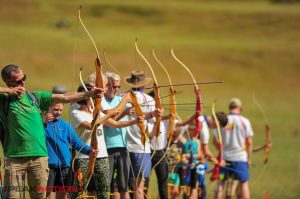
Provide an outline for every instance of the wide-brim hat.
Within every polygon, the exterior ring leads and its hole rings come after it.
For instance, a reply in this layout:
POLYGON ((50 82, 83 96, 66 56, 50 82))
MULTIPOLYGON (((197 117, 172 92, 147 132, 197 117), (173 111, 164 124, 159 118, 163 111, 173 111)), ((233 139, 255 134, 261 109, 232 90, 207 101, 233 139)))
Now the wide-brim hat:
POLYGON ((144 71, 135 70, 131 72, 131 76, 125 77, 125 80, 128 85, 132 88, 137 88, 142 87, 150 83, 152 79, 153 78, 146 77, 144 71))

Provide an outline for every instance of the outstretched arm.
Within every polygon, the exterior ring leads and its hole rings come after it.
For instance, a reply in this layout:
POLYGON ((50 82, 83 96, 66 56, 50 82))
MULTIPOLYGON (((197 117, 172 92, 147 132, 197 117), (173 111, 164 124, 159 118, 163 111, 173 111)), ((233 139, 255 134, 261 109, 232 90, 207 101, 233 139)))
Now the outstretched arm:
POLYGON ((215 163, 213 164, 217 164, 219 163, 217 159, 214 157, 209 148, 209 145, 207 144, 202 144, 202 148, 206 159, 211 162, 215 163))
MULTIPOLYGON (((129 104, 128 102, 126 105, 125 103, 125 109, 120 110, 120 113, 114 117, 115 120, 119 120, 123 118, 124 116, 131 115, 135 114, 135 108, 130 105, 129 104)), ((130 97, 129 99, 131 99, 130 97)))
POLYGON ((272 144, 271 143, 267 143, 267 144, 262 145, 264 146, 254 147, 252 151, 254 153, 255 153, 263 150, 267 148, 271 148, 272 146, 272 144))
POLYGON ((181 121, 176 123, 176 126, 184 126, 190 123, 195 119, 196 115, 196 113, 194 113, 194 114, 190 116, 184 120, 181 121))
POLYGON ((140 117, 137 117, 136 119, 128 121, 117 121, 111 118, 110 118, 103 123, 105 124, 103 125, 112 127, 117 128, 121 128, 129 126, 136 124, 140 122, 144 122, 144 119, 140 117))
POLYGON ((82 92, 73 93, 57 94, 53 94, 51 99, 51 103, 66 103, 75 102, 80 100, 89 98, 90 97, 94 98, 95 97, 101 97, 103 92, 103 90, 99 88, 97 88, 95 89, 90 91, 82 92))

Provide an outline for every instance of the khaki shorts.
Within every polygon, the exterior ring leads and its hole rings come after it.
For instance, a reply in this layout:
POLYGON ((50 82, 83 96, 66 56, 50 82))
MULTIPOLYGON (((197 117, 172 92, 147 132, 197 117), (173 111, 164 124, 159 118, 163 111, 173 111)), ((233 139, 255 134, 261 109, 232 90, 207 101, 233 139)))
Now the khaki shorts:
POLYGON ((22 198, 25 196, 25 192, 28 191, 31 198, 39 198, 41 199, 46 198, 46 189, 49 171, 48 166, 48 157, 26 157, 22 158, 5 158, 5 177, 4 181, 5 189, 5 198, 22 198), (28 186, 26 186, 26 176, 27 178, 28 186))

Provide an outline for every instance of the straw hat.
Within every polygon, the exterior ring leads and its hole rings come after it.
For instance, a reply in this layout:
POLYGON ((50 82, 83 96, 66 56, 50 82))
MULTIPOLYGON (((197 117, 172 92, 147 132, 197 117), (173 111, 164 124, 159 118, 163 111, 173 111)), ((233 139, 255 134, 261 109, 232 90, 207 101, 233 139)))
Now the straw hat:
POLYGON ((139 88, 144 86, 148 84, 152 79, 153 78, 145 77, 145 75, 144 71, 135 70, 131 72, 131 76, 126 77, 125 79, 128 85, 132 87, 130 88, 139 88))

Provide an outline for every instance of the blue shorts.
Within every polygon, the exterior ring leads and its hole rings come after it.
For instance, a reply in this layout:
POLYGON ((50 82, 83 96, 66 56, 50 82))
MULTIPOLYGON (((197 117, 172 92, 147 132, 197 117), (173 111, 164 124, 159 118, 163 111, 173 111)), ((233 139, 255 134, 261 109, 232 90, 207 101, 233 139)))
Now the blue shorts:
POLYGON ((184 166, 178 169, 178 173, 180 178, 180 186, 191 186, 189 187, 195 188, 196 187, 196 183, 198 179, 196 178, 198 178, 198 174, 196 173, 196 169, 188 169, 187 166, 184 166))
POLYGON ((243 182, 245 182, 249 180, 249 173, 248 164, 247 162, 235 161, 226 161, 226 167, 220 167, 220 172, 219 179, 221 180, 226 179, 229 177, 234 177, 232 178, 243 182))
POLYGON ((137 178, 138 173, 140 172, 139 176, 140 175, 141 177, 144 172, 144 178, 148 178, 149 176, 152 165, 151 160, 151 153, 134 153, 130 152, 130 158, 132 166, 132 169, 130 169, 130 177, 133 178, 131 177, 137 178), (132 171, 133 169, 134 175, 133 177, 132 171))
POLYGON ((205 179, 205 175, 198 174, 198 177, 199 187, 205 186, 206 182, 205 179))

